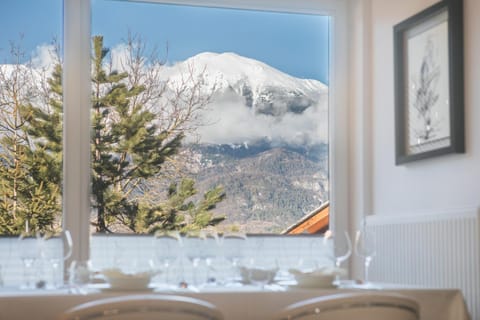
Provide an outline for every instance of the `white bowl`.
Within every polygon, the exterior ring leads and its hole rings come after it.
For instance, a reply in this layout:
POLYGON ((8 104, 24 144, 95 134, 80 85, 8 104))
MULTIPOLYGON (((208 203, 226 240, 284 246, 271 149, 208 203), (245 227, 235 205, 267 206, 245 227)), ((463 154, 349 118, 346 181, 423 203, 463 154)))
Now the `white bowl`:
POLYGON ((309 288, 331 288, 335 287, 333 283, 337 275, 340 275, 344 272, 340 269, 321 269, 310 271, 303 272, 303 271, 293 269, 289 269, 290 273, 294 275, 298 287, 309 288))
POLYGON ((110 269, 105 269, 101 272, 110 286, 111 289, 128 290, 138 290, 147 289, 150 282, 155 273, 148 271, 136 273, 123 273, 120 269, 116 268, 112 268, 110 269))
POLYGON ((240 267, 240 273, 243 283, 247 284, 252 283, 257 283, 261 282, 272 283, 276 275, 278 268, 269 269, 252 267, 250 268, 244 267, 240 267))

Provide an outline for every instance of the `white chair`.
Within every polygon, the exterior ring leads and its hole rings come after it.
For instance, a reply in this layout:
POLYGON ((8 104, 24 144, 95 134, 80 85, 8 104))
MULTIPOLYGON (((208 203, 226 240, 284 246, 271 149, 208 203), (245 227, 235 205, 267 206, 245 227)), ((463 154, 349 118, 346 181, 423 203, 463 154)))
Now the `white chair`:
POLYGON ((61 315, 60 320, 222 320, 223 317, 221 313, 215 306, 208 302, 193 298, 181 296, 169 295, 160 295, 151 294, 147 295, 131 295, 99 299, 81 304, 68 310, 61 315))
POLYGON ((318 297, 298 302, 287 307, 274 318, 276 320, 419 320, 419 306, 417 302, 407 297, 395 294, 362 292, 356 293, 344 293, 318 297))

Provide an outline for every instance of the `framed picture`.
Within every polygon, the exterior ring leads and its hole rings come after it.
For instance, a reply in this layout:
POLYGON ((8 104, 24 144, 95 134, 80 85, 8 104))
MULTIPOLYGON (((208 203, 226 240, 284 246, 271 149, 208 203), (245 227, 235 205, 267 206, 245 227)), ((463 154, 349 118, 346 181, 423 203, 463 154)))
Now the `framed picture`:
POLYGON ((395 98, 396 163, 400 164, 450 153, 465 153, 464 122, 463 30, 463 8, 461 0, 444 0, 398 24, 394 28, 395 98))

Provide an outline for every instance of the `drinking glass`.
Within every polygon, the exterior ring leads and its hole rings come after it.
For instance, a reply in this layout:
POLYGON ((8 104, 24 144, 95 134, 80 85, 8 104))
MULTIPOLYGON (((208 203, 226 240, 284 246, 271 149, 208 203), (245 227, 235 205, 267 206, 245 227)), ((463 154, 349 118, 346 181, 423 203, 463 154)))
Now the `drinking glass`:
POLYGON ((154 244, 155 256, 160 266, 160 268, 164 275, 164 281, 166 285, 172 285, 175 281, 171 277, 170 270, 179 259, 181 254, 183 245, 181 235, 176 231, 160 231, 154 234, 154 244))
POLYGON ((259 237, 254 239, 254 248, 256 248, 254 255, 250 256, 247 261, 247 265, 246 272, 249 282, 254 285, 260 287, 263 291, 266 287, 266 286, 274 281, 276 274, 278 270, 278 264, 276 258, 269 253, 265 248, 265 241, 264 237, 259 237))
POLYGON ((1 289, 4 285, 3 274, 3 268, 1 264, 0 265, 0 287, 1 289))
POLYGON ((155 253, 152 249, 151 239, 140 237, 118 237, 114 241, 114 252, 113 259, 114 265, 110 267, 118 269, 124 274, 135 275, 140 273, 147 272, 152 274, 155 273, 156 266, 154 262, 155 258, 155 253))
POLYGON ((51 234, 46 235, 42 239, 42 257, 50 263, 52 286, 54 288, 59 288, 63 282, 63 274, 61 271, 61 267, 64 262, 71 256, 72 252, 72 247, 73 245, 71 235, 68 230, 64 230, 57 235, 51 234))
POLYGON ((375 234, 370 230, 364 227, 363 229, 356 232, 355 243, 355 252, 357 256, 361 257, 364 261, 364 281, 366 285, 369 285, 369 272, 368 274, 370 264, 373 258, 376 254, 376 243, 375 234))
POLYGON ((11 261, 11 254, 13 250, 19 250, 13 245, 17 239, 0 239, 0 258, 1 256, 0 263, 0 288, 6 285, 8 280, 10 280, 8 274, 10 270, 10 266, 13 261, 11 261))
POLYGON ((183 239, 185 254, 193 267, 192 274, 192 279, 194 287, 216 284, 214 261, 216 261, 219 256, 219 252, 220 244, 218 236, 215 231, 209 231, 204 230, 200 231, 191 231, 186 234, 183 239))
POLYGON ((258 287, 263 291, 266 287, 266 286, 274 281, 276 274, 278 270, 278 265, 274 258, 262 257, 257 256, 257 257, 249 259, 247 273, 248 279, 250 283, 258 287))
POLYGON ((225 275, 225 283, 228 284, 240 283, 242 279, 239 273, 239 269, 245 256, 245 252, 247 243, 247 238, 246 234, 242 233, 225 233, 221 240, 222 254, 224 259, 228 262, 227 269, 225 275))
POLYGON ((292 272, 291 274, 291 269, 298 267, 300 265, 299 262, 298 248, 297 244, 291 242, 296 242, 297 238, 287 235, 280 235, 275 238, 275 242, 273 250, 280 250, 279 255, 278 253, 277 258, 279 269, 275 278, 281 283, 287 284, 292 282, 294 278, 292 272))
POLYGON ((340 268, 342 263, 348 259, 351 255, 352 251, 352 243, 349 235, 347 231, 345 231, 340 235, 342 236, 333 237, 334 255, 336 268, 340 268))
POLYGON ((329 253, 331 252, 331 248, 328 248, 325 238, 317 235, 309 235, 302 239, 302 244, 299 244, 298 248, 297 261, 296 265, 291 267, 295 270, 303 272, 315 272, 326 267, 331 267, 332 263, 331 257, 329 253))
POLYGON ((69 283, 70 289, 74 293, 87 294, 87 287, 90 282, 92 274, 90 261, 80 260, 75 260, 71 262, 68 273, 69 277, 69 283))
MULTIPOLYGON (((200 231, 191 231, 187 232, 183 238, 184 250, 186 256, 190 263, 192 267, 192 281, 195 289, 200 284, 199 279, 200 277, 201 267, 204 261, 205 238, 205 234, 200 231)), ((180 283, 181 286, 191 287, 189 283, 188 285, 185 280, 180 283)))
POLYGON ((21 287, 27 289, 32 289, 36 287, 36 276, 35 265, 37 260, 40 256, 40 241, 38 236, 33 236, 28 233, 23 233, 19 236, 18 240, 19 256, 22 261, 23 267, 23 283, 21 287))
POLYGON ((352 250, 352 243, 349 235, 347 231, 336 235, 330 231, 325 232, 325 240, 332 243, 333 248, 331 249, 333 253, 333 257, 335 262, 336 271, 334 272, 336 273, 335 277, 334 284, 339 284, 340 280, 341 268, 341 264, 345 261, 351 256, 352 250))
POLYGON ((219 262, 221 244, 220 239, 216 231, 212 230, 202 232, 204 233, 204 238, 202 250, 202 257, 205 262, 206 272, 205 279, 203 285, 216 285, 218 282, 218 275, 220 260, 219 262))

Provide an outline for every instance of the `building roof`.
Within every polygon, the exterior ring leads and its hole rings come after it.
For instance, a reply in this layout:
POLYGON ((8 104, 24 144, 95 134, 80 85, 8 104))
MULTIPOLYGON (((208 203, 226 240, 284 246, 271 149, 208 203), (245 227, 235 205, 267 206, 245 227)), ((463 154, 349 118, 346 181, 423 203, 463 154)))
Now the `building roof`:
POLYGON ((321 206, 307 214, 298 221, 283 231, 282 234, 302 234, 306 233, 311 234, 324 232, 328 230, 329 224, 329 201, 327 201, 321 205, 321 206))

